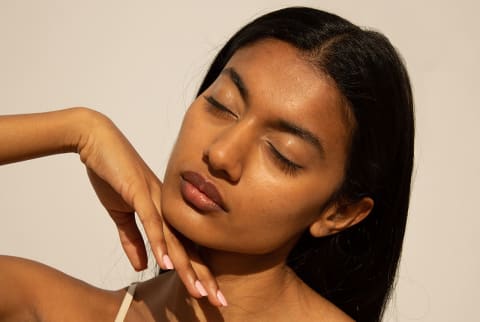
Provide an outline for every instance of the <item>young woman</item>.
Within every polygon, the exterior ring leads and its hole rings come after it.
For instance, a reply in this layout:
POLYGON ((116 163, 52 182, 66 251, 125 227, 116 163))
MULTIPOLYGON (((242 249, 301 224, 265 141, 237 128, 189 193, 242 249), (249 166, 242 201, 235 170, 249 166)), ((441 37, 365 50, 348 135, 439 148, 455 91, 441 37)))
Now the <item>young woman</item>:
POLYGON ((115 316, 120 321, 379 321, 394 280, 406 223, 413 158, 413 105, 408 77, 400 58, 386 38, 377 32, 363 30, 338 16, 308 8, 287 8, 260 17, 237 32, 219 52, 201 85, 198 96, 187 111, 162 184, 109 119, 89 109, 79 108, 41 114, 0 117, 0 162, 7 163, 61 152, 78 152, 85 165, 96 192, 118 227, 121 242, 135 269, 145 269, 146 257, 143 242, 134 220, 134 211, 140 218, 163 273, 153 279, 115 292, 100 290, 37 263, 12 257, 0 257, 0 321, 113 321, 115 316))

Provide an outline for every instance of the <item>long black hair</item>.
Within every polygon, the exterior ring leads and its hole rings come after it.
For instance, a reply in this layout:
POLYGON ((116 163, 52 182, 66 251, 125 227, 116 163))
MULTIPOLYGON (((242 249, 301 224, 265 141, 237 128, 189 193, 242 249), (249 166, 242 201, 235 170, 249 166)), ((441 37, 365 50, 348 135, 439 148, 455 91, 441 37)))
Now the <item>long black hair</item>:
POLYGON ((407 217, 413 161, 414 129, 413 104, 409 78, 399 55, 386 37, 377 32, 363 29, 338 16, 312 8, 294 7, 272 12, 256 19, 238 31, 218 53, 198 91, 198 96, 210 86, 236 51, 261 39, 272 38, 287 42, 306 54, 306 58, 313 66, 333 79, 355 118, 355 123, 344 182, 335 195, 336 201, 353 202, 367 196, 374 200, 374 208, 364 221, 340 233, 325 238, 314 238, 306 231, 288 257, 287 263, 305 283, 332 302, 357 321, 380 321, 393 284, 401 252, 407 217))

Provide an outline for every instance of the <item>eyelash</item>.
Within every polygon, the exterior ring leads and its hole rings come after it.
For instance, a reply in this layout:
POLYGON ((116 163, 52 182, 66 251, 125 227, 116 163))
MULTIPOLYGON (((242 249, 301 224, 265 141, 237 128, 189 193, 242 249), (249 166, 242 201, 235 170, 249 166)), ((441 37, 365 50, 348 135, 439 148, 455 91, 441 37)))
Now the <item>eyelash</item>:
POLYGON ((303 167, 295 163, 288 159, 284 156, 269 142, 268 141, 268 145, 272 153, 274 160, 278 165, 282 171, 288 175, 295 176, 298 172, 303 167))
POLYGON ((209 108, 212 113, 223 117, 227 117, 225 116, 237 118, 237 115, 230 110, 211 96, 204 96, 205 100, 209 103, 209 108))
MULTIPOLYGON (((282 171, 288 175, 295 176, 302 167, 293 162, 284 156, 268 141, 268 145, 273 158, 282 171)), ((237 118, 237 115, 230 110, 211 96, 204 96, 205 100, 209 103, 210 112, 223 117, 232 117, 237 118)))

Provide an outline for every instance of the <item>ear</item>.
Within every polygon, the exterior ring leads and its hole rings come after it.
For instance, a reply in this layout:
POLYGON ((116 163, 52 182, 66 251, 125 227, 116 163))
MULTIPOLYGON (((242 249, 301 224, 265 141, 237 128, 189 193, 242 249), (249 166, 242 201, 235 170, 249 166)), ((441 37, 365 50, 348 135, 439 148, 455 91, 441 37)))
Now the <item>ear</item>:
POLYGON ((368 216, 374 205, 374 201, 369 197, 364 197, 360 200, 340 207, 337 203, 333 204, 325 210, 322 213, 310 226, 310 232, 313 237, 321 237, 334 234, 344 230, 360 222, 368 216))

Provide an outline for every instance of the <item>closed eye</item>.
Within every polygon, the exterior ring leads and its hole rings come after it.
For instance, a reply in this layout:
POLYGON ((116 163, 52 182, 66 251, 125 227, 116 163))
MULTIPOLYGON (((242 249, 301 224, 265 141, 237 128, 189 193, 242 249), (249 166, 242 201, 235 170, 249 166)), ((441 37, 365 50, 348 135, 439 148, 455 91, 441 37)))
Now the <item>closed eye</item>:
POLYGON ((295 163, 287 158, 282 154, 274 147, 272 143, 268 142, 268 145, 270 149, 272 156, 273 159, 277 164, 282 171, 289 175, 296 175, 299 170, 303 169, 303 167, 295 163))
POLYGON ((225 117, 226 116, 230 117, 234 117, 236 119, 239 117, 224 105, 211 96, 204 96, 205 100, 209 103, 209 107, 211 108, 211 112, 217 115, 225 117))

